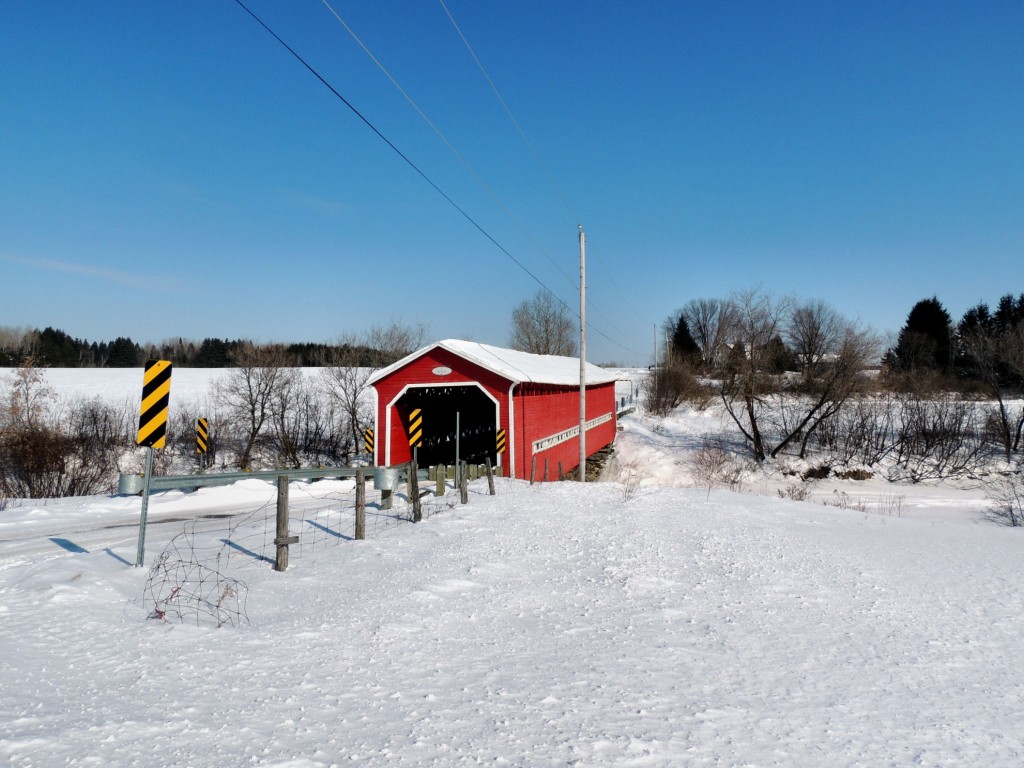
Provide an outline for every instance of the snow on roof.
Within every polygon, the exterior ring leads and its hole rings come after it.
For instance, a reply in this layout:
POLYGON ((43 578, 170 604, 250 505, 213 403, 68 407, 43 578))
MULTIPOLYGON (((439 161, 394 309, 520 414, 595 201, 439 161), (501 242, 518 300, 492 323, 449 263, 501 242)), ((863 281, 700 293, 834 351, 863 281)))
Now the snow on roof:
MULTIPOLYGON (((443 349, 516 383, 526 382, 561 385, 578 385, 580 371, 579 358, 550 355, 540 355, 455 339, 446 339, 418 350, 373 375, 368 383, 373 384, 437 347, 443 349)), ((621 378, 617 374, 588 363, 586 369, 586 381, 588 385, 612 382, 621 378)))

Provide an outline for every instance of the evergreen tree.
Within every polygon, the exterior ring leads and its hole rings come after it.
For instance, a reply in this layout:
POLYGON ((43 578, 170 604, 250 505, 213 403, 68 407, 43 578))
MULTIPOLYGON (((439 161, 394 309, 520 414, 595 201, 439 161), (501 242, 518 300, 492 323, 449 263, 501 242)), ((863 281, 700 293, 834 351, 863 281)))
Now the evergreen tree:
POLYGON ((226 340, 222 340, 214 338, 206 338, 202 342, 196 355, 195 362, 196 367, 213 368, 230 367, 228 356, 229 351, 229 342, 226 340))
POLYGON ((106 367, 115 368, 128 368, 140 366, 141 350, 129 337, 119 337, 109 344, 109 352, 106 367))
POLYGON ((953 361, 953 331, 951 317, 935 296, 919 301, 910 311, 905 326, 901 329, 897 343, 888 358, 898 369, 908 372, 919 369, 928 369, 946 371, 951 370, 953 361))
POLYGON ((973 360, 974 344, 974 339, 993 335, 995 331, 995 321, 987 304, 982 302, 965 312, 957 327, 955 361, 955 366, 959 375, 971 376, 975 365, 973 360))
POLYGON ((993 318, 994 329, 998 335, 1002 335, 1019 323, 1024 320, 1024 294, 1021 294, 1016 300, 1012 295, 1008 294, 1001 298, 993 318))
POLYGON ((41 365, 52 367, 80 367, 80 343, 61 330, 47 327, 39 335, 35 354, 41 365))
POLYGON ((963 337, 971 333, 980 332, 990 332, 994 330, 994 326, 995 320, 987 304, 982 302, 966 311, 958 325, 958 336, 963 337))
POLYGON ((779 335, 775 335, 768 343, 765 352, 766 369, 769 373, 778 374, 797 370, 799 366, 796 356, 791 349, 787 346, 779 335))
POLYGON ((685 361, 695 361, 700 359, 701 352, 700 348, 694 339, 691 333, 686 319, 684 315, 680 314, 671 337, 671 350, 677 357, 685 361))

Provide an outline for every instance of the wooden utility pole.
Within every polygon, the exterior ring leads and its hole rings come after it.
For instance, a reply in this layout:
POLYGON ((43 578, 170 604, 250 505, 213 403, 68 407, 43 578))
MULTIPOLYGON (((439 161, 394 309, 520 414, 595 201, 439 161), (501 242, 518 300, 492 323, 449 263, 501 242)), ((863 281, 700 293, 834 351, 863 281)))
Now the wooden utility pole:
POLYGON ((579 232, 580 262, 580 401, 579 424, 579 482, 585 482, 586 444, 586 323, 585 234, 582 225, 578 225, 579 232))

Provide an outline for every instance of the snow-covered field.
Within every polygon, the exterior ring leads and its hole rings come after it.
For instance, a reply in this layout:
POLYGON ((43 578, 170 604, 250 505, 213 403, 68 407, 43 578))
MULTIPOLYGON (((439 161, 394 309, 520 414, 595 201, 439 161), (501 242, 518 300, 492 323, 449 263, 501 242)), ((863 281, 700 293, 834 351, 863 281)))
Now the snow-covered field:
MULTIPOLYGON (((747 473, 738 492, 693 486, 687 463, 702 434, 718 428, 714 413, 681 411, 658 424, 636 414, 623 419, 612 473, 628 482, 536 484, 500 480, 494 498, 477 482, 465 507, 447 495, 423 523, 394 526, 364 542, 343 540, 301 556, 283 575, 242 554, 224 567, 248 585, 247 625, 217 628, 147 620, 146 569, 133 569, 139 498, 97 497, 17 505, 0 512, 0 764, 15 766, 456 766, 1018 766, 1024 763, 1024 590, 1024 541, 1016 530, 986 522, 984 488, 821 481, 807 503, 778 498, 792 480, 776 473, 747 473), (820 503, 838 498, 840 489, 850 498, 901 495, 902 503, 842 509, 820 503)), ((159 494, 151 502, 147 565, 183 525, 163 520, 266 504, 271 488, 252 479, 234 487, 159 494)), ((343 496, 351 485, 328 481, 301 489, 343 496)))

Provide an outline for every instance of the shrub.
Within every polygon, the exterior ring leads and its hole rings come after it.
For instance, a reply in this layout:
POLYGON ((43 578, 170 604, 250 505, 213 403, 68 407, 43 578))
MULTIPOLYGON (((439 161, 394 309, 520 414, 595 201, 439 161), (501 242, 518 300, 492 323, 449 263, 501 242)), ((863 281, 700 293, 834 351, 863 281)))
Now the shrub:
POLYGON ((696 378, 690 365, 677 359, 670 358, 665 364, 652 370, 641 386, 641 392, 645 409, 653 415, 664 416, 685 402, 692 401, 700 407, 706 407, 709 397, 696 378))
POLYGON ((993 504, 990 515, 995 520, 1008 526, 1015 527, 1024 526, 1024 472, 1019 465, 1016 470, 1001 476, 993 483, 987 495, 989 499, 993 504))

